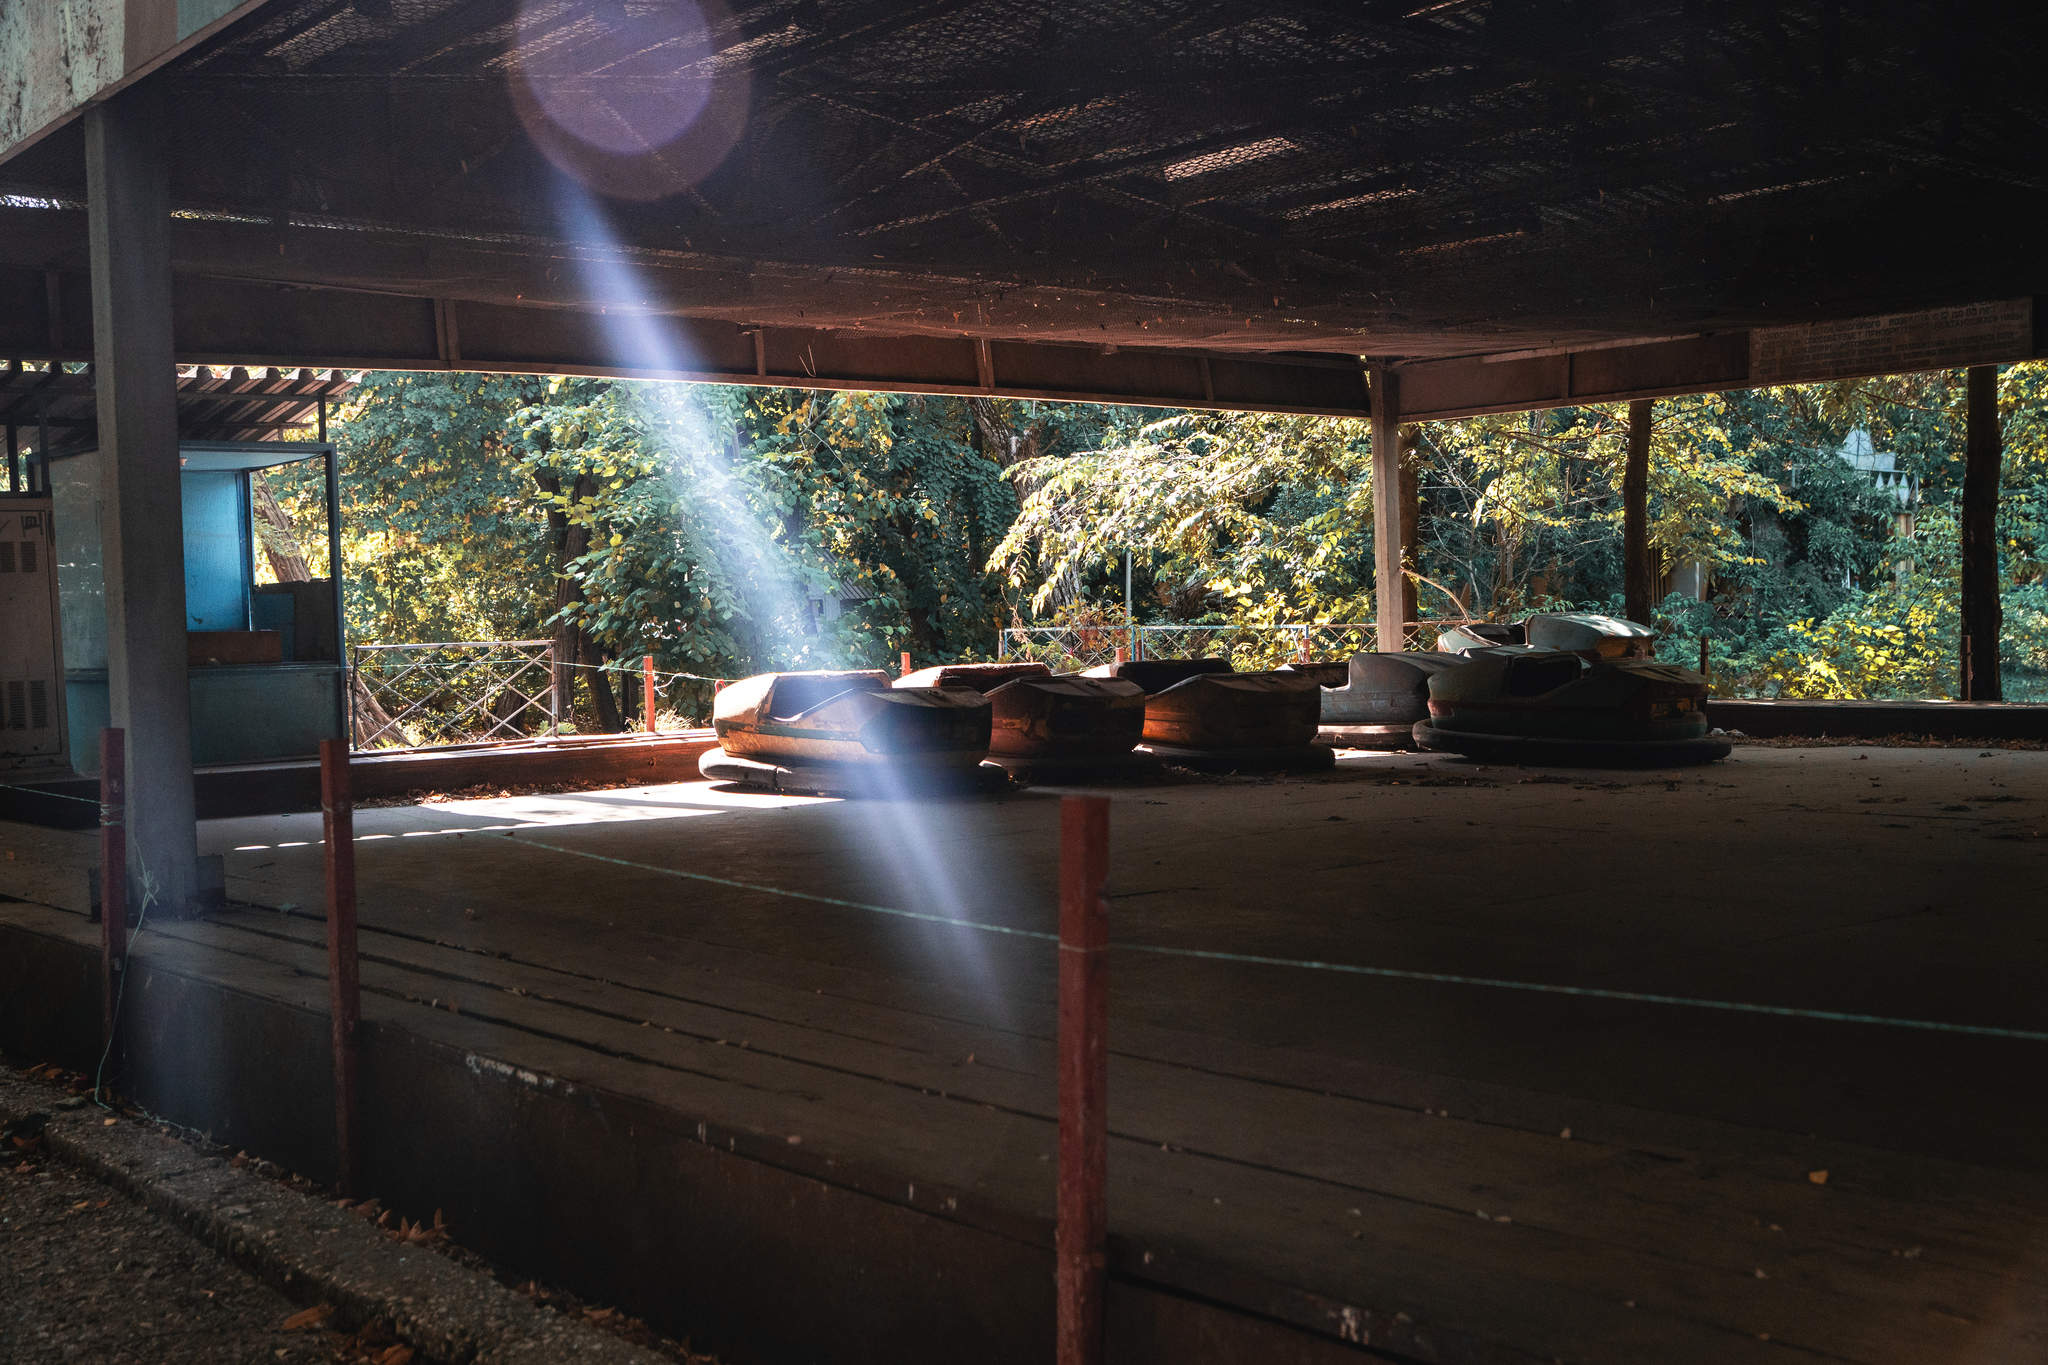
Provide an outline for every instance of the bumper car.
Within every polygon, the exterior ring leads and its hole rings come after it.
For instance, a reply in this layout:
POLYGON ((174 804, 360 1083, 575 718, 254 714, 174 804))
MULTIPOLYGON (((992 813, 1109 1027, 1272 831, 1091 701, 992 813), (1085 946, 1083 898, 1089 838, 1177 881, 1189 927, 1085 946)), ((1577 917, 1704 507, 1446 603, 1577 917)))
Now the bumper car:
POLYGON ((742 680, 717 693, 712 720, 720 745, 699 758, 700 772, 707 778, 791 791, 896 795, 910 791, 978 789, 1007 780, 1000 769, 982 766, 990 744, 992 710, 986 698, 972 687, 893 687, 885 672, 778 672, 742 680))
POLYGON ((1429 716, 1430 680, 1446 670, 1464 665, 1468 658, 1456 653, 1411 651, 1399 653, 1360 653, 1339 666, 1344 671, 1335 681, 1322 683, 1319 738, 1339 747, 1386 750, 1412 748, 1414 723, 1429 716))
POLYGON ((1628 658, 1648 659, 1654 657, 1655 631, 1637 623, 1597 613, 1543 613, 1512 623, 1472 622, 1443 631, 1438 638, 1438 651, 1460 653, 1475 650, 1522 647, 1573 652, 1595 664, 1628 658))
POLYGON ((1048 665, 1040 662, 998 662, 994 663, 960 663, 935 666, 907 674, 892 681, 891 686, 898 688, 927 687, 966 687, 985 694, 1014 679, 1026 677, 1048 677, 1053 674, 1048 665))
POLYGON ((1679 666, 1626 658, 1594 666, 1577 652, 1512 646, 1475 652, 1464 665, 1439 672, 1429 683, 1429 717, 1413 725, 1415 747, 1495 762, 1622 767, 1659 767, 1709 762, 1729 755, 1731 744, 1707 734, 1705 678, 1679 666))
POLYGON ((1320 722, 1321 692, 1313 677, 1298 671, 1235 673, 1224 660, 1147 660, 1090 670, 1090 675, 1119 677, 1146 687, 1142 736, 1146 750, 1165 762, 1210 771, 1288 771, 1326 769, 1334 765, 1334 750, 1313 743, 1320 722))
POLYGON ((1572 652, 1594 664, 1626 659, 1650 659, 1654 657, 1655 633, 1651 628, 1624 619, 1593 613, 1554 613, 1532 616, 1523 623, 1527 644, 1532 648, 1572 652))
POLYGON ((989 758, 1019 779, 1036 780, 1125 774, 1155 769, 1158 760, 1134 751, 1144 733, 1147 697, 1141 686, 1127 679, 1074 676, 1024 676, 997 686, 986 695, 994 715, 989 758))

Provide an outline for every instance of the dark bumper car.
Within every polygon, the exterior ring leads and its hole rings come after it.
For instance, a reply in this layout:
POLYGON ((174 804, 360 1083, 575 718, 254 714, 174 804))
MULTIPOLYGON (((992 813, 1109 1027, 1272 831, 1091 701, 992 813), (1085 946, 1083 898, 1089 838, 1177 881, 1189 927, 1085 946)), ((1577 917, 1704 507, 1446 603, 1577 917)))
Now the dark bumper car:
POLYGON ((1627 658, 1593 666, 1577 652, 1512 646, 1476 651, 1464 666, 1442 671, 1430 681, 1429 718, 1413 725, 1416 747, 1494 762, 1615 767, 1658 767, 1703 763, 1727 757, 1732 745, 1707 734, 1705 678, 1678 666, 1627 658))
POLYGON ((1145 749, 1164 762, 1205 771, 1230 772, 1308 771, 1332 767, 1335 751, 1315 743, 1320 714, 1320 689, 1310 675, 1292 671, 1235 673, 1224 659, 1135 661, 1092 669, 1084 676, 1113 677, 1135 682, 1146 689, 1142 737, 1145 749))
MULTIPOLYGON (((1398 653, 1360 653, 1339 666, 1343 671, 1322 684, 1318 739, 1342 748, 1397 750, 1412 748, 1414 722, 1428 718, 1429 681, 1444 670, 1466 664, 1467 658, 1456 653, 1415 651, 1398 653)), ((1335 672, 1329 665, 1305 665, 1303 671, 1322 669, 1324 678, 1335 672)))
POLYGON ((723 689, 714 700, 714 727, 720 745, 699 758, 699 770, 707 778, 789 791, 890 795, 976 789, 1007 782, 1002 770, 982 766, 991 739, 992 710, 985 696, 971 687, 894 687, 880 671, 760 674, 723 689))

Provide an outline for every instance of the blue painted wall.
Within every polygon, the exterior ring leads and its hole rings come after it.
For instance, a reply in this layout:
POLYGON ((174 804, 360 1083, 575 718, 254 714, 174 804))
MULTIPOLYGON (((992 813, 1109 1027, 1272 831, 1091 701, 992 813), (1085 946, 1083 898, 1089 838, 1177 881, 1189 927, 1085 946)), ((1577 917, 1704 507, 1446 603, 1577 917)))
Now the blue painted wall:
POLYGON ((250 629, 250 587, 247 559, 253 532, 244 489, 246 474, 234 470, 193 472, 182 473, 187 629, 197 631, 250 629))

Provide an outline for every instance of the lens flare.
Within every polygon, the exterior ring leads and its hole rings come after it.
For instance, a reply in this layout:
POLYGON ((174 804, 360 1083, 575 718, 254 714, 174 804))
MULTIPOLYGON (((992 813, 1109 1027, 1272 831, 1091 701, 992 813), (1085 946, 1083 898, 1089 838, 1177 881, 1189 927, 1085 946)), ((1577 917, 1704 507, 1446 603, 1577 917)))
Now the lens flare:
POLYGON ((736 143, 747 121, 750 82, 745 63, 720 58, 721 36, 728 42, 733 20, 719 0, 678 0, 655 7, 573 0, 522 0, 510 87, 516 111, 535 146, 561 170, 608 196, 643 201, 665 198, 691 187, 717 168, 736 143))
MULTIPOLYGON (((764 668, 828 668, 840 665, 829 636, 807 635, 808 613, 804 585, 811 576, 771 531, 734 469, 731 431, 720 428, 686 383, 648 381, 632 385, 633 399, 681 495, 719 524, 727 551, 753 586, 749 595, 763 610, 753 623, 764 668)), ((859 803, 858 833, 846 851, 898 900, 953 918, 980 918, 963 870, 971 866, 976 883, 1013 886, 1013 869, 996 866, 1011 851, 992 847, 958 802, 930 799, 901 775, 882 770, 873 796, 859 803)), ((597 202, 575 186, 566 186, 560 214, 579 250, 573 256, 583 298, 606 305, 595 321, 605 331, 608 352, 625 368, 674 373, 702 372, 680 338, 649 306, 654 298, 597 202)), ((1009 1019, 1008 994, 984 937, 927 926, 900 925, 893 928, 907 951, 913 947, 939 961, 947 976, 980 992, 1005 1024, 1009 1019)))

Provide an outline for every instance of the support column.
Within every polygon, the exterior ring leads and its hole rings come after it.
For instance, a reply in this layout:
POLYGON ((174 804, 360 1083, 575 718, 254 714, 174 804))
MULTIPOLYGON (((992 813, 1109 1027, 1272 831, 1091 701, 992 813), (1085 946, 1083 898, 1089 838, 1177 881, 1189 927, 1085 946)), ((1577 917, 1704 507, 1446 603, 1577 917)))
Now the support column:
POLYGON ((1647 626, 1653 624, 1652 588, 1647 519, 1648 468, 1653 404, 1648 400, 1633 400, 1629 406, 1628 446, 1622 489, 1624 516, 1624 611, 1628 620, 1647 626))
POLYGON ((2002 621, 1997 530, 1997 517, 2002 467, 2002 441, 1997 408, 1997 366, 1976 366, 1966 372, 1967 423, 1966 462, 1961 518, 1961 633, 1968 650, 1962 659, 1961 698, 1975 701, 2002 701, 1999 653, 2002 621))
POLYGON ((188 912, 195 888, 196 848, 171 282, 167 113, 158 83, 145 81, 87 111, 85 118, 90 265, 93 306, 111 725, 126 732, 129 904, 156 914, 188 912))
POLYGON ((1404 594, 1400 456, 1398 431, 1400 410, 1398 373, 1390 369, 1375 369, 1371 376, 1372 433, 1371 438, 1374 504, 1375 594, 1378 651, 1399 653, 1405 649, 1404 594))

